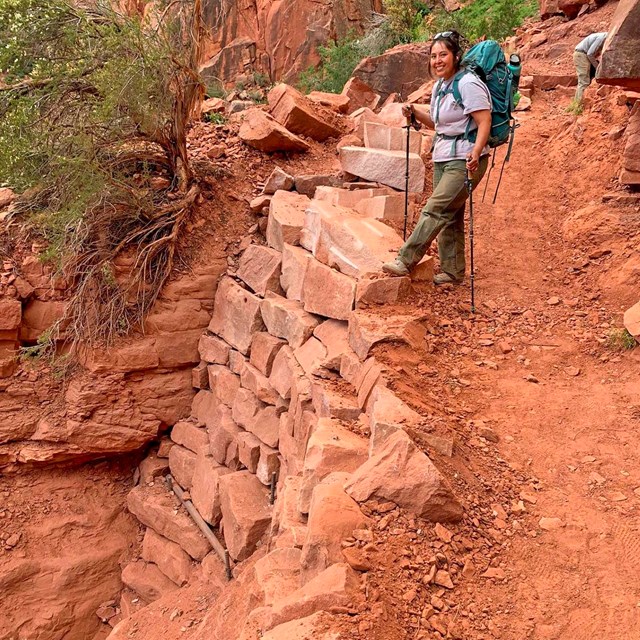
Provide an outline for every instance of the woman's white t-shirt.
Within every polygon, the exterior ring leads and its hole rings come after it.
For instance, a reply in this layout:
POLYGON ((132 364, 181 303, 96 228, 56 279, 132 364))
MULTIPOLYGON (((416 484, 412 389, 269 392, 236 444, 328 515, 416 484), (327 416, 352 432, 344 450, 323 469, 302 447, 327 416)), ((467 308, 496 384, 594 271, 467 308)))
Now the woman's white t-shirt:
MULTIPOLYGON (((482 110, 491 110, 491 97, 487 86, 473 72, 468 72, 460 77, 458 87, 463 106, 455 102, 452 91, 438 98, 438 81, 434 87, 430 107, 430 115, 436 126, 436 134, 451 136, 460 135, 465 133, 471 113, 482 110), (436 113, 438 113, 438 120, 436 123, 436 113)), ((474 146, 473 142, 461 138, 456 141, 455 154, 452 154, 452 140, 436 136, 436 140, 432 155, 433 162, 444 162, 454 159, 465 159, 474 146)), ((454 76, 449 80, 444 82, 442 86, 443 91, 450 87, 454 80, 454 76)), ((471 118, 470 132, 478 128, 475 121, 471 118)), ((487 145, 481 155, 489 154, 489 149, 487 145)))

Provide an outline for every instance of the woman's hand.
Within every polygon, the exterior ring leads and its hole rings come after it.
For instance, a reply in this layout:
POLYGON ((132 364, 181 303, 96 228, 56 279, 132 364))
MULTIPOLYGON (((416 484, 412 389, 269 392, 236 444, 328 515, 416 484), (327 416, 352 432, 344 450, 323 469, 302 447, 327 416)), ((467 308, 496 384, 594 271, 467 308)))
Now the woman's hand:
POLYGON ((413 113, 413 105, 408 103, 402 105, 402 114, 407 120, 412 117, 411 116, 413 113))
POLYGON ((474 149, 467 155, 466 166, 470 174, 478 170, 479 164, 480 153, 474 149))

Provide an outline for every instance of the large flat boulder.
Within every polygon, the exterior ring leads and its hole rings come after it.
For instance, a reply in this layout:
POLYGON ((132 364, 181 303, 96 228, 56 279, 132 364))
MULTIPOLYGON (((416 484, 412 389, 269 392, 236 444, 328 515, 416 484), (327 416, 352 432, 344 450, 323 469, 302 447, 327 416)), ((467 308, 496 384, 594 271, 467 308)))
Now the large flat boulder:
POLYGON ((372 273, 381 273, 382 264, 392 258, 402 244, 402 239, 395 231, 380 221, 366 218, 347 209, 326 202, 313 200, 307 209, 301 243, 303 247, 311 251, 316 259, 330 267, 334 267, 344 274, 358 279, 372 273))
POLYGON ((316 429, 309 438, 304 463, 302 484, 299 496, 298 508, 301 513, 308 513, 314 488, 326 477, 333 472, 353 472, 368 459, 368 444, 366 440, 339 425, 337 421, 327 418, 319 419, 316 429))
POLYGON ((428 457, 417 448, 409 436, 403 431, 397 431, 389 437, 379 451, 354 472, 345 485, 346 492, 358 502, 363 502, 374 496, 381 499, 393 501, 399 506, 428 520, 436 522, 457 522, 463 517, 463 509, 445 480, 428 457))
POLYGON ((200 561, 210 550, 209 544, 184 508, 177 508, 175 500, 168 492, 166 487, 157 484, 152 487, 137 486, 127 495, 127 506, 130 512, 134 515, 145 525, 152 528, 159 534, 178 544, 193 558, 200 561))
POLYGON ((608 36, 603 49, 600 63, 598 67, 596 78, 599 83, 616 85, 635 90, 640 89, 640 58, 638 54, 640 26, 640 2, 636 0, 621 0, 617 7, 608 30, 608 36))
MULTIPOLYGON (((394 151, 361 147, 345 146, 340 149, 340 160, 343 171, 347 172, 368 181, 374 181, 403 191, 405 187, 406 155, 405 151, 394 151)), ((420 193, 424 190, 425 167, 420 155, 413 153, 409 153, 409 191, 420 193)))
POLYGON ((306 136, 319 141, 323 141, 329 138, 341 136, 342 130, 338 118, 332 111, 308 99, 291 86, 281 83, 270 90, 267 98, 273 117, 288 130, 294 133, 306 136))
POLYGON ((246 144, 266 153, 283 152, 304 152, 310 149, 309 144, 289 131, 268 114, 258 108, 253 108, 246 111, 242 124, 239 131, 239 136, 246 144))
POLYGON ((220 282, 216 293, 213 316, 209 325, 209 330, 223 338, 226 342, 244 354, 248 353, 253 334, 264 329, 264 326, 260 312, 260 298, 243 288, 232 279, 227 277, 220 282))
POLYGON ((400 45, 386 51, 380 55, 363 59, 353 72, 353 76, 361 80, 379 94, 383 103, 391 94, 396 93, 403 99, 429 79, 430 57, 430 43, 412 43, 404 45, 400 45))
POLYGON ((236 561, 244 560, 252 554, 271 525, 271 509, 268 503, 268 491, 253 474, 247 471, 240 471, 220 477, 220 485, 222 520, 222 526, 226 545, 232 558, 236 561))

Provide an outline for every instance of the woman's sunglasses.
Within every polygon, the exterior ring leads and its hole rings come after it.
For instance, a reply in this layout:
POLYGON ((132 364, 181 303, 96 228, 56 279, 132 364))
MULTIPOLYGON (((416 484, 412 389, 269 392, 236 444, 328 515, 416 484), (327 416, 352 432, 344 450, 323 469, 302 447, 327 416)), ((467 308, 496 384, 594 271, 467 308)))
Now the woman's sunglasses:
POLYGON ((450 39, 454 35, 454 31, 444 31, 446 32, 441 32, 436 34, 433 38, 433 42, 434 41, 441 39, 450 39))

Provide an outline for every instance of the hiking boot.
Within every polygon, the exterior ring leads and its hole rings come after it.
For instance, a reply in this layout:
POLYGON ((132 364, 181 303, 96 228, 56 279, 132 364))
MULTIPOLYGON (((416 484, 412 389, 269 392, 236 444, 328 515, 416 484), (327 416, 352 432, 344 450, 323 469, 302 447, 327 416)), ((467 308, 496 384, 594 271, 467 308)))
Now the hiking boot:
POLYGON ((393 262, 383 264, 382 271, 389 274, 397 276, 407 276, 410 272, 406 265, 397 257, 393 262))
POLYGON ((456 279, 447 274, 443 272, 438 274, 433 277, 433 282, 436 286, 445 284, 449 284, 456 285, 461 283, 463 279, 456 279))

